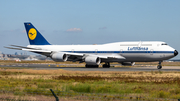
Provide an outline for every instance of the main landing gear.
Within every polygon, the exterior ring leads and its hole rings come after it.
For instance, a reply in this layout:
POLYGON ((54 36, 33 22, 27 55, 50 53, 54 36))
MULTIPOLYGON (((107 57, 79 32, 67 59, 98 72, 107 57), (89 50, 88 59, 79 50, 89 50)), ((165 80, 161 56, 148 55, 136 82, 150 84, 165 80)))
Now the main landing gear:
MULTIPOLYGON (((90 65, 86 64, 85 67, 88 68, 98 68, 100 66, 98 65, 90 65)), ((104 68, 110 68, 110 63, 108 62, 104 64, 103 67, 104 68)))
POLYGON ((88 68, 98 68, 100 66, 98 65, 87 65, 86 63, 85 67, 88 68))
POLYGON ((110 68, 110 63, 108 62, 104 64, 103 67, 104 68, 110 68))
POLYGON ((161 69, 162 67, 161 63, 163 62, 161 61, 159 61, 159 63, 157 67, 157 69, 161 69))

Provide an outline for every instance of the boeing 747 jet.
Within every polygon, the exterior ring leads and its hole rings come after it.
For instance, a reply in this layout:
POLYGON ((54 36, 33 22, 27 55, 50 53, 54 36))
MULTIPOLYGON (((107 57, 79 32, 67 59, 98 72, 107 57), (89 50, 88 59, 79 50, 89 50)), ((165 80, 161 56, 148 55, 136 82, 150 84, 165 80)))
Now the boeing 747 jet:
POLYGON ((53 45, 48 42, 40 33, 31 23, 27 22, 28 23, 24 23, 27 34, 30 43, 31 44, 26 47, 15 45, 11 45, 11 47, 5 47, 11 49, 15 49, 33 52, 36 53, 50 57, 52 60, 57 61, 79 61, 80 63, 84 62, 86 63, 86 67, 99 67, 100 64, 104 62, 103 67, 105 68, 109 68, 111 62, 117 62, 122 64, 123 65, 134 65, 136 61, 137 62, 152 62, 159 61, 157 68, 160 69, 162 68, 161 62, 164 60, 167 60, 174 57, 178 55, 178 51, 171 47, 167 44, 165 42, 157 41, 147 41, 127 42, 120 42, 110 43, 98 45, 53 45))

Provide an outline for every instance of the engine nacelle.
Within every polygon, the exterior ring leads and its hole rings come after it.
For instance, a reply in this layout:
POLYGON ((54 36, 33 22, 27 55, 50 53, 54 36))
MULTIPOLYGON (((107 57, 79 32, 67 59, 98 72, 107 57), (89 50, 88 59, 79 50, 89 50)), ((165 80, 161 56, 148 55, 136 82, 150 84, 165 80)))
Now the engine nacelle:
POLYGON ((135 65, 135 62, 122 62, 121 64, 125 66, 131 66, 135 65))
POLYGON ((62 62, 67 61, 68 57, 65 53, 54 53, 51 55, 51 59, 58 62, 62 62))
POLYGON ((93 56, 87 56, 85 59, 86 64, 91 65, 99 65, 101 63, 101 59, 99 57, 93 56))

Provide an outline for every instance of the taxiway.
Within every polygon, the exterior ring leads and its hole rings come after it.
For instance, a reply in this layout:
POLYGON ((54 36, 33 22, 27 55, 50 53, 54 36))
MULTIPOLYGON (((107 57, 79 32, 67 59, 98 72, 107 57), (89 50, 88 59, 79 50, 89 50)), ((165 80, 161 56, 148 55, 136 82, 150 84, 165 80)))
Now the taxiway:
POLYGON ((9 64, 11 65, 4 64, 6 65, 2 64, 4 65, 1 64, 0 67, 4 67, 13 68, 11 69, 16 68, 25 68, 29 69, 42 70, 62 70, 77 71, 160 71, 158 70, 163 71, 180 71, 180 66, 163 66, 163 68, 161 69, 157 69, 157 67, 155 66, 140 66, 124 67, 119 67, 103 68, 90 68, 80 67, 76 67, 76 66, 75 64, 73 68, 73 65, 68 65, 64 66, 65 64, 61 64, 57 65, 58 64, 54 65, 56 64, 9 64), (61 67, 63 66, 65 67, 61 67))

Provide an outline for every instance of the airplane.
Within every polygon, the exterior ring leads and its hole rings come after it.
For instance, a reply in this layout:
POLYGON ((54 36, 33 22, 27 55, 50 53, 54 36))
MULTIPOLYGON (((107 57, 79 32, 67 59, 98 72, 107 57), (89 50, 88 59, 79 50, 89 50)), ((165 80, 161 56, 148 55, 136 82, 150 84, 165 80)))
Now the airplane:
POLYGON ((86 63, 85 67, 87 68, 90 67, 94 67, 98 68, 101 63, 105 63, 101 66, 104 68, 108 68, 110 67, 110 63, 115 62, 121 63, 123 65, 131 66, 135 64, 135 62, 152 62, 159 61, 159 63, 157 67, 157 69, 161 69, 162 67, 161 62, 162 64, 163 60, 167 60, 174 57, 178 55, 178 51, 171 47, 167 44, 165 42, 157 41, 146 41, 126 42, 120 42, 110 43, 98 45, 54 45, 50 44, 30 22, 26 22, 24 23, 30 45, 27 46, 27 47, 15 45, 10 45, 9 47, 5 47, 5 48, 21 50, 28 51, 39 54, 44 55, 51 58, 53 60, 58 62, 63 61, 71 61, 76 62, 74 61, 79 61, 79 63, 85 62, 86 63))

